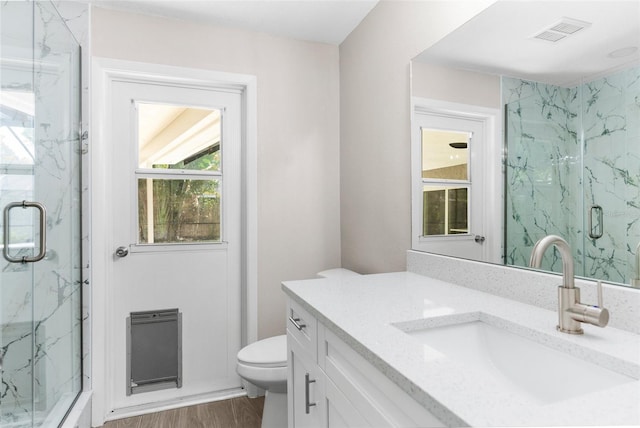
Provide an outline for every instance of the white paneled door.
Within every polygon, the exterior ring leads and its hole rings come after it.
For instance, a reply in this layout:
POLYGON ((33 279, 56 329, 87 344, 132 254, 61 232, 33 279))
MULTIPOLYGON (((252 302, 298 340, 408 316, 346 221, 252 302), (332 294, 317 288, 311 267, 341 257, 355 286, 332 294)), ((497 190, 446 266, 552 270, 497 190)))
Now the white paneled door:
POLYGON ((241 204, 242 95, 232 88, 217 89, 175 83, 147 82, 123 79, 113 82, 105 113, 112 175, 105 188, 109 202, 111 254, 108 284, 106 386, 111 411, 153 403, 209 394, 240 387, 240 381, 235 372, 236 354, 241 346, 242 309, 241 300, 241 204), (157 311, 177 308, 181 315, 182 337, 180 387, 158 383, 159 389, 142 392, 132 380, 127 368, 127 319, 132 312, 157 311))
POLYGON ((483 261, 499 262, 500 241, 498 215, 492 207, 490 197, 499 179, 500 167, 493 164, 499 157, 494 155, 495 138, 492 133, 493 126, 487 115, 464 114, 443 110, 417 108, 414 112, 412 133, 414 182, 413 187, 413 249, 483 261))

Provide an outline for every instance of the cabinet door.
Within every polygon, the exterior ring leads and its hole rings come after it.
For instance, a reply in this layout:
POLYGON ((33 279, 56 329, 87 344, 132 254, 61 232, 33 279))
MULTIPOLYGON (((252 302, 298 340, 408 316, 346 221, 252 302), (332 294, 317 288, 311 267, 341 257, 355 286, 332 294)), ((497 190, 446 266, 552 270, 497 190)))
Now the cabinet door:
POLYGON ((316 362, 316 355, 312 354, 299 343, 289 331, 287 340, 288 354, 288 368, 289 372, 288 381, 288 422, 289 428, 295 428, 320 427, 324 426, 324 377, 316 362))
MULTIPOLYGON (((319 353, 319 365, 323 367, 326 378, 326 396, 332 395, 331 387, 335 387, 344 397, 348 397, 348 402, 342 408, 347 404, 366 420, 366 423, 348 423, 352 426, 395 427, 441 427, 445 426, 431 413, 418 403, 354 350, 327 329, 319 329, 320 336, 319 353)), ((334 402, 334 408, 338 408, 337 398, 334 402)))
POLYGON ((327 418, 326 424, 327 428, 340 428, 363 427, 367 427, 371 426, 341 391, 336 386, 330 379, 325 378, 325 402, 327 418))

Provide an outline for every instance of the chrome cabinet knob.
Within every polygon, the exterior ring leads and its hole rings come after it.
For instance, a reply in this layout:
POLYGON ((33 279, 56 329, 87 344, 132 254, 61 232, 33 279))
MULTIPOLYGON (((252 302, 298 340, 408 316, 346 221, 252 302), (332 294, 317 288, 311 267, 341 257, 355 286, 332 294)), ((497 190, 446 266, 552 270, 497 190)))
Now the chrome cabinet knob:
POLYGON ((118 257, 125 257, 129 254, 129 250, 125 247, 123 246, 121 246, 116 249, 115 254, 118 257))

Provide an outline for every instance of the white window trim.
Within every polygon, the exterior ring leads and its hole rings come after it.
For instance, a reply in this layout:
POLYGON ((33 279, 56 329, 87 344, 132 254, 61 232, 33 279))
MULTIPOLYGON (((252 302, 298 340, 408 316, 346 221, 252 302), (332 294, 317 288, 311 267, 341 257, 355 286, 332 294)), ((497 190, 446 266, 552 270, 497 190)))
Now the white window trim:
POLYGON ((153 253, 164 252, 187 251, 198 251, 209 250, 213 251, 220 250, 226 250, 228 247, 228 243, 224 241, 219 242, 200 242, 156 244, 157 243, 143 244, 131 244, 128 248, 131 253, 153 253))
POLYGON ((220 180, 223 174, 219 171, 201 171, 197 170, 167 169, 136 169, 135 172, 136 177, 145 178, 157 178, 158 175, 163 178, 176 179, 193 179, 195 180, 200 179, 205 180, 219 178, 220 180))
MULTIPOLYGON (((91 98, 92 114, 90 120, 90 171, 91 191, 98 195, 106 195, 111 171, 104 159, 108 159, 109 144, 106 140, 108 119, 110 115, 103 100, 111 99, 112 83, 119 80, 134 81, 145 83, 170 80, 174 83, 186 87, 225 90, 241 93, 243 106, 242 167, 242 232, 243 236, 242 265, 242 344, 257 341, 257 148, 257 76, 145 63, 105 58, 93 57, 91 75, 91 98)), ((86 362, 91 366, 91 385, 85 386, 93 391, 92 405, 93 425, 102 425, 110 397, 104 387, 108 374, 106 362, 106 324, 108 306, 109 262, 113 256, 106 225, 109 221, 105 198, 89 196, 92 219, 90 227, 90 245, 92 257, 91 281, 91 361, 86 362)))
POLYGON ((484 191, 483 218, 493 220, 485 222, 485 232, 493 239, 488 239, 487 246, 487 259, 494 262, 502 261, 503 255, 502 245, 504 230, 504 201, 502 193, 503 185, 503 166, 504 152, 502 143, 502 116, 499 109, 464 104, 419 97, 411 97, 411 172, 412 194, 412 250, 426 251, 424 243, 428 241, 439 240, 468 240, 476 238, 472 234, 449 235, 440 235, 432 237, 422 237, 422 211, 423 207, 422 194, 423 183, 421 169, 422 151, 420 133, 416 131, 417 125, 416 114, 425 113, 448 116, 461 117, 478 120, 484 122, 486 131, 486 148, 483 167, 485 172, 484 183, 484 191))

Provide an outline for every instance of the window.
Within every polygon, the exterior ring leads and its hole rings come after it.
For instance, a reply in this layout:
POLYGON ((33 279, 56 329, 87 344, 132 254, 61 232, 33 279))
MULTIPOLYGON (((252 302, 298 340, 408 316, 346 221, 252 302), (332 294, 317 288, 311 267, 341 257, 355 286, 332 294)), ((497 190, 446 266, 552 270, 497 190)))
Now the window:
MULTIPOLYGON (((36 151, 34 133, 35 96, 33 92, 7 89, 3 88, 0 98, 0 204, 3 208, 9 203, 26 200, 32 202, 34 195, 34 166, 36 162, 36 151)), ((34 234, 34 221, 37 221, 32 210, 14 209, 9 213, 11 226, 8 232, 12 256, 31 256, 36 238, 34 234)), ((0 233, 0 252, 4 245, 4 234, 0 233)))
POLYGON ((422 236, 465 234, 469 233, 469 197, 471 185, 469 170, 469 146, 471 142, 471 133, 463 132, 421 128, 421 150, 422 158, 421 167, 423 200, 422 217, 422 236))
POLYGON ((138 244, 163 244, 213 242, 221 242, 221 184, 222 178, 221 153, 221 130, 222 112, 217 110, 147 103, 137 103, 138 123, 138 167, 136 171, 137 186, 138 244))

